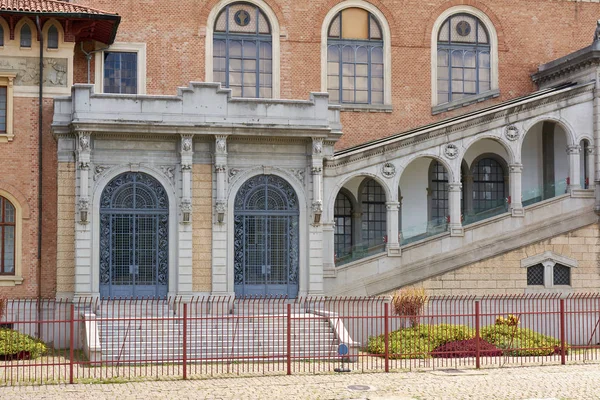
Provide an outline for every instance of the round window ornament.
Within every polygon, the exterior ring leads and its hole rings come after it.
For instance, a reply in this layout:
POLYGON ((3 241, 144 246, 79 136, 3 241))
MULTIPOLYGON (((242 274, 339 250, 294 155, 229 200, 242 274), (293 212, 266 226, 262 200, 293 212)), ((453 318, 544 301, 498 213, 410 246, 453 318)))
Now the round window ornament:
POLYGON ((245 10, 238 10, 234 15, 234 20, 236 24, 243 27, 247 26, 250 22, 251 18, 249 13, 245 10))
POLYGON ((444 155, 449 159, 454 159, 458 157, 459 153, 459 148, 455 144, 449 143, 451 144, 447 144, 444 148, 444 155))
POLYGON ((456 30, 457 34, 463 37, 464 37, 468 36, 471 32, 471 25, 466 21, 460 21, 456 26, 456 30))
POLYGON ((515 125, 511 125, 505 128, 505 135, 508 140, 513 141, 517 140, 519 138, 520 134, 519 130, 515 125))

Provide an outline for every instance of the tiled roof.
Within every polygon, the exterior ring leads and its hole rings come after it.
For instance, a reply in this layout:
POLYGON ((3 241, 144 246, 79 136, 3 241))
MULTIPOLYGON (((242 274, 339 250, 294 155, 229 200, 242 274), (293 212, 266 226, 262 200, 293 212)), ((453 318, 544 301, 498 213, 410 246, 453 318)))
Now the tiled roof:
POLYGON ((117 15, 115 14, 96 9, 62 1, 50 0, 0 0, 0 12, 2 11, 28 13, 49 13, 72 14, 83 14, 106 15, 117 15))

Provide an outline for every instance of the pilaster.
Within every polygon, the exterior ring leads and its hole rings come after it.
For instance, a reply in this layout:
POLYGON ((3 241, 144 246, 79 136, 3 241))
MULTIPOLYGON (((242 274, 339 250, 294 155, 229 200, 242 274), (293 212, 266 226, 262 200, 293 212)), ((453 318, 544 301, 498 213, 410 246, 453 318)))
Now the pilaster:
POLYGON ((89 191, 89 172, 91 156, 91 132, 87 131, 76 131, 77 138, 76 159, 77 159, 75 179, 77 204, 77 211, 75 217, 75 296, 80 296, 89 295, 93 292, 92 283, 91 254, 91 233, 89 225, 89 220, 91 215, 89 191))
POLYGON ((522 177, 523 165, 519 163, 509 164, 509 181, 510 203, 510 207, 511 213, 513 217, 524 217, 524 211, 522 203, 522 177))
POLYGON ((580 156, 581 149, 580 145, 570 145, 567 147, 567 151, 569 162, 569 174, 570 180, 567 191, 569 191, 581 189, 580 156))
POLYGON ((461 215, 461 197, 462 183, 448 183, 449 201, 449 209, 450 217, 449 226, 450 236, 464 236, 464 230, 462 226, 461 215))
POLYGON ((399 240, 399 210, 400 202, 386 202, 387 216, 387 236, 388 238, 386 248, 389 256, 400 256, 401 252, 399 240))

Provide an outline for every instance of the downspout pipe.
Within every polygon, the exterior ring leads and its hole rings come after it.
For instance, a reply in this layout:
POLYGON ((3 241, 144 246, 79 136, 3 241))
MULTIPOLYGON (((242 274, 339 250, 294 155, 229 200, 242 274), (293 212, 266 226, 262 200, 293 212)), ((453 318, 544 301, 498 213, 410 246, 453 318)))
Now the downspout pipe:
MULTIPOLYGON (((39 86, 38 109, 38 224, 37 247, 38 262, 37 279, 38 314, 37 319, 41 322, 41 302, 42 292, 41 283, 42 253, 42 203, 42 174, 43 158, 42 154, 43 122, 43 59, 44 43, 41 26, 40 18, 36 15, 36 24, 39 42, 39 86)), ((41 334, 41 323, 38 323, 38 338, 41 334)))

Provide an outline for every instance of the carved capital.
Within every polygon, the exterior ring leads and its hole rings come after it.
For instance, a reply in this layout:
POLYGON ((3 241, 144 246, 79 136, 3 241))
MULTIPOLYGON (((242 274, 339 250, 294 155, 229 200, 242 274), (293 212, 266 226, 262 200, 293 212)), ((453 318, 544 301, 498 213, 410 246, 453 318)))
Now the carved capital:
POLYGON ((581 150, 581 147, 578 145, 571 145, 567 146, 567 154, 572 155, 579 154, 581 150))
POLYGON ((521 164, 511 164, 510 163, 509 168, 510 173, 522 173, 523 169, 523 165, 521 164))
POLYGON ((182 152, 191 152, 193 149, 193 140, 191 136, 182 136, 181 142, 181 146, 182 152))
POLYGON ((215 165, 215 172, 218 173, 225 173, 227 168, 226 165, 215 165))
POLYGON ((462 187, 462 184, 460 183, 449 183, 448 186, 448 191, 450 192, 454 192, 461 191, 462 187))
POLYGON ((313 155, 321 155, 323 151, 323 139, 321 138, 313 138, 312 141, 312 146, 313 152, 312 150, 313 155))
POLYGON ((90 142, 91 140, 91 132, 85 131, 81 131, 83 132, 78 132, 78 150, 81 152, 89 152, 91 148, 90 142))
POLYGON ((323 210, 322 203, 323 202, 319 200, 317 201, 313 201, 312 204, 312 209, 313 213, 321 214, 323 210))
POLYGON ((223 155, 227 154, 227 136, 220 135, 216 135, 215 138, 216 139, 215 144, 215 150, 216 154, 220 154, 223 155))
POLYGON ((311 170, 311 174, 313 175, 317 175, 322 173, 322 167, 312 167, 311 170))
POLYGON ((79 169, 82 170, 88 170, 90 169, 90 165, 89 162, 80 162, 79 165, 79 169))
POLYGON ((185 163, 181 165, 181 170, 184 171, 191 171, 192 169, 192 164, 188 163, 185 163))

